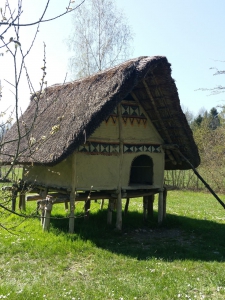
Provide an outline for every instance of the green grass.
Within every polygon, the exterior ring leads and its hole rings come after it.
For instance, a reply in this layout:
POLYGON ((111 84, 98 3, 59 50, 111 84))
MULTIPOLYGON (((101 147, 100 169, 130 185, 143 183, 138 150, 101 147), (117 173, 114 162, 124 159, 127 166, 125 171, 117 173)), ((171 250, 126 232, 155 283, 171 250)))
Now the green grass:
MULTIPOLYGON (((106 226, 106 220, 107 216, 106 203, 103 211, 99 211, 99 204, 92 203, 90 219, 87 223, 82 217, 82 203, 77 204, 77 218, 75 222, 75 233, 71 235, 67 234, 68 224, 68 219, 52 219, 50 233, 43 233, 38 218, 23 220, 13 215, 8 216, 4 214, 1 219, 1 223, 8 228, 18 225, 11 233, 0 229, 0 253, 1 257, 0 272, 0 299, 130 299, 225 299, 225 211, 210 194, 176 191, 168 192, 167 213, 167 219, 161 227, 157 225, 157 201, 155 201, 155 211, 153 219, 143 224, 142 213, 142 199, 131 199, 128 216, 123 217, 123 229, 121 233, 114 231, 114 226, 106 226)), ((66 216, 62 205, 55 205, 52 216, 59 217, 66 216)), ((27 203, 27 209, 29 213, 34 212, 36 203, 27 203)), ((114 212, 113 219, 114 225, 116 216, 114 212)))

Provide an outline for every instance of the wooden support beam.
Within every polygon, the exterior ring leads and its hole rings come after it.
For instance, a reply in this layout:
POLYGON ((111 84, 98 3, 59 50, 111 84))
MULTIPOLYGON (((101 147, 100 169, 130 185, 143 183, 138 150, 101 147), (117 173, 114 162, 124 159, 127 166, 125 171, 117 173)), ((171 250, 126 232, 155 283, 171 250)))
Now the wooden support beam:
POLYGON ((154 194, 149 196, 148 197, 148 218, 149 216, 152 220, 153 216, 153 210, 154 198, 155 198, 154 194))
POLYGON ((114 209, 114 205, 115 199, 111 198, 110 197, 108 204, 107 220, 107 224, 111 225, 112 223, 112 213, 114 209))
POLYGON ((76 153, 73 153, 72 160, 72 169, 71 184, 70 201, 70 209, 69 226, 69 233, 74 233, 75 215, 75 207, 76 189, 76 153))
POLYGON ((43 227, 43 231, 49 231, 50 227, 50 220, 52 208, 52 204, 51 200, 45 200, 47 201, 44 208, 44 218, 43 227))
POLYGON ((71 191, 70 198, 70 209, 69 224, 69 233, 74 233, 74 227, 75 221, 74 223, 75 213, 75 191, 71 191))
POLYGON ((15 184, 12 188, 12 211, 15 211, 16 207, 16 201, 18 190, 17 186, 15 184))
POLYGON ((130 200, 130 198, 128 198, 127 197, 125 206, 124 211, 124 215, 126 215, 128 211, 129 204, 130 200))
POLYGON ((117 212, 116 227, 117 230, 122 230, 122 204, 121 191, 120 189, 117 197, 117 212))
POLYGON ((23 211, 26 211, 26 205, 25 196, 25 192, 23 191, 24 192, 20 192, 19 199, 19 209, 23 211))
POLYGON ((163 194, 163 220, 165 220, 166 216, 166 209, 167 195, 167 189, 168 188, 164 187, 163 194))
POLYGON ((159 192, 158 201, 158 222, 160 225, 163 221, 163 211, 164 213, 163 202, 164 202, 163 199, 163 191, 161 191, 159 192))
POLYGON ((148 196, 144 196, 143 199, 143 220, 146 221, 147 220, 148 212, 147 214, 148 210, 148 196))
POLYGON ((45 200, 38 200, 37 203, 37 216, 40 210, 41 214, 41 218, 40 219, 42 227, 44 222, 45 205, 45 200))
POLYGON ((85 212, 84 215, 85 220, 88 220, 89 219, 90 209, 91 203, 90 199, 87 199, 85 202, 84 208, 85 212))
POLYGON ((100 210, 103 210, 104 204, 104 199, 101 199, 100 208, 100 210))
POLYGON ((69 207, 68 206, 68 201, 65 201, 65 209, 67 212, 69 207))
POLYGON ((118 105, 118 115, 119 133, 120 153, 119 157, 118 182, 117 200, 116 207, 117 211, 116 220, 116 229, 118 230, 122 230, 122 188, 122 184, 123 164, 123 157, 124 153, 123 152, 124 138, 124 134, 123 130, 124 128, 122 118, 122 110, 121 105, 122 104, 118 105))

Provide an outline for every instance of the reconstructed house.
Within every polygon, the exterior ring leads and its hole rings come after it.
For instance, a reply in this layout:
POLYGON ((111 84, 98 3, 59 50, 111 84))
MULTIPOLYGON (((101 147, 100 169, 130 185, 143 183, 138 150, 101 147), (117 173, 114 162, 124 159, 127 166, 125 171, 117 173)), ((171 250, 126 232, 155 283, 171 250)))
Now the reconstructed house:
POLYGON ((189 165, 183 156, 187 158, 195 168, 200 162, 197 148, 185 116, 181 109, 177 89, 174 81, 171 76, 171 69, 166 57, 158 56, 154 57, 140 57, 126 62, 115 67, 86 78, 68 83, 55 85, 47 88, 42 94, 32 95, 29 106, 18 122, 21 139, 17 150, 18 130, 17 123, 10 129, 5 137, 6 141, 13 141, 5 145, 3 159, 4 163, 11 163, 12 159, 16 156, 16 163, 25 166, 23 180, 35 188, 48 193, 56 191, 70 198, 71 217, 74 212, 74 200, 84 199, 89 195, 89 199, 109 199, 109 207, 116 198, 117 216, 117 228, 121 230, 122 222, 121 199, 143 196, 146 201, 152 201, 152 195, 159 193, 159 221, 162 221, 165 211, 163 206, 164 170, 175 169, 190 169, 189 165))

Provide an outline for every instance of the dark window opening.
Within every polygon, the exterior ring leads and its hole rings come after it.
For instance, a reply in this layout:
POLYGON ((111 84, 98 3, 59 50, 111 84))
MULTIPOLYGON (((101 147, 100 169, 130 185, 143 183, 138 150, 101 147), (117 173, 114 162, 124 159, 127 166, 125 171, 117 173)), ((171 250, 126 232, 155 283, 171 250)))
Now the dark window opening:
POLYGON ((153 162, 151 158, 149 156, 145 155, 140 155, 133 160, 131 167, 130 177, 130 181, 129 185, 141 184, 142 185, 152 185, 153 183, 153 162))

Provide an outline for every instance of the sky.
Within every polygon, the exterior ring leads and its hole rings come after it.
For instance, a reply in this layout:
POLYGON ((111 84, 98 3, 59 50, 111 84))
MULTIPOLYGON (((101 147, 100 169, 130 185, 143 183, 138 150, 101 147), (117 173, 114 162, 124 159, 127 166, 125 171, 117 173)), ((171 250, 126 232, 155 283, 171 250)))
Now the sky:
MULTIPOLYGON (((224 13, 225 9, 225 0, 219 0, 142 0, 114 0, 118 8, 123 11, 126 17, 125 21, 131 26, 134 36, 132 45, 133 51, 132 57, 161 55, 166 56, 172 67, 172 77, 175 79, 182 107, 196 115, 204 109, 209 110, 213 107, 225 104, 225 93, 209 97, 210 91, 199 91, 198 88, 212 88, 219 85, 224 85, 224 75, 214 76, 215 70, 210 68, 225 69, 225 41, 224 37, 225 23, 224 13)), ((68 59, 73 54, 68 51, 67 40, 72 31, 72 19, 73 13, 64 16, 54 21, 42 23, 33 47, 27 58, 26 63, 30 77, 35 89, 38 90, 40 80, 42 73, 44 47, 43 41, 46 45, 47 77, 45 77, 49 85, 71 80, 68 71, 68 59)), ((4 54, 0 59, 0 78, 3 89, 3 97, 0 103, 0 112, 5 109, 12 110, 13 106, 13 86, 7 82, 13 83, 14 68, 11 56, 0 49, 4 54)), ((28 22, 38 20, 44 8, 46 0, 23 0, 23 13, 20 21, 28 22)), ((65 11, 69 0, 51 0, 45 18, 51 18, 65 11)), ((26 51, 31 43, 36 27, 21 27, 20 32, 21 47, 26 51)), ((30 93, 24 78, 20 82, 19 98, 21 111, 25 110, 29 103, 30 93)), ((5 38, 6 40, 15 35, 10 31, 5 38)), ((0 7, 4 6, 5 0, 0 0, 0 7)), ((10 5, 16 4, 17 0, 10 0, 10 5)), ((82 0, 77 0, 74 4, 79 4, 82 0)), ((4 30, 0 26, 0 33, 4 30)))

